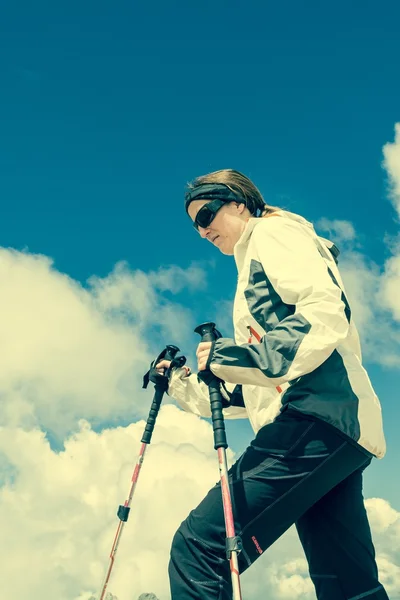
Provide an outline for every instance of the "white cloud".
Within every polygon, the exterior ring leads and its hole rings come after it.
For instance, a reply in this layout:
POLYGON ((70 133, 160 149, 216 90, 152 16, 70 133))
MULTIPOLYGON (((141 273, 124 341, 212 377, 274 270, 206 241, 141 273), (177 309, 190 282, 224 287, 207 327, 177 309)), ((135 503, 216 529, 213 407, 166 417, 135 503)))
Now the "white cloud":
POLYGON ((144 339, 151 340, 154 348, 165 343, 165 339, 176 345, 178 340, 182 349, 193 346, 193 316, 190 310, 176 301, 168 301, 163 292, 179 293, 185 288, 190 292, 195 292, 206 286, 206 278, 205 271, 195 263, 186 270, 173 265, 147 274, 139 270, 132 271, 125 262, 119 262, 107 277, 101 278, 93 276, 88 280, 96 306, 111 322, 120 323, 124 329, 130 324, 135 324, 144 339))
MULTIPOLYGON (((7 576, 2 576, 2 594, 15 600, 22 600, 26 597, 65 600, 89 600, 92 596, 97 597, 108 562, 108 558, 118 521, 116 512, 127 496, 144 426, 144 421, 95 433, 86 422, 82 420, 79 430, 65 441, 65 451, 57 453, 52 451, 41 430, 25 431, 19 428, 3 428, 0 432, 0 450, 14 472, 12 480, 0 489, 0 558, 3 571, 7 576)), ((176 528, 219 477, 216 456, 212 442, 212 429, 208 423, 171 405, 165 405, 160 412, 152 443, 147 451, 132 504, 131 514, 124 530, 108 589, 111 595, 121 600, 127 597, 135 599, 144 592, 153 592, 162 600, 169 598, 167 571, 170 545, 176 528)), ((248 600, 258 600, 268 588, 270 600, 288 600, 292 598, 312 600, 315 596, 299 541, 293 527, 242 577, 243 593, 248 600)), ((376 543, 382 580, 394 595, 399 564, 400 532, 398 528, 400 515, 385 501, 379 498, 366 500, 376 543)), ((229 452, 229 462, 235 457, 229 452)))
POLYGON ((385 267, 385 271, 382 277, 381 289, 382 295, 382 303, 390 310, 393 317, 397 322, 400 322, 400 304, 399 300, 400 294, 400 251, 398 255, 393 256, 386 261, 385 267))
POLYGON ((184 288, 188 286, 193 290, 203 290, 207 284, 206 278, 206 274, 203 268, 199 265, 192 264, 189 268, 184 269, 176 265, 172 265, 166 268, 161 268, 155 272, 150 272, 148 275, 150 281, 160 290, 168 290, 175 294, 180 292, 184 288))
MULTIPOLYGON (((87 288, 55 270, 47 257, 0 248, 0 280, 2 284, 0 332, 1 343, 0 350, 0 391, 2 395, 0 423, 30 427, 38 425, 62 438, 82 416, 95 424, 126 419, 135 411, 140 415, 144 392, 139 393, 142 378, 155 354, 166 344, 193 338, 191 316, 188 310, 163 298, 157 287, 157 272, 149 276, 139 271, 132 271, 123 263, 117 265, 112 273, 103 279, 92 277, 87 288)), ((196 287, 196 277, 203 277, 200 267, 190 268, 186 277, 182 269, 173 268, 161 271, 161 290, 172 287, 176 275, 178 287, 187 286, 196 287)))
MULTIPOLYGON (((13 483, 3 486, 0 495, 0 521, 2 532, 0 543, 1 565, 8 577, 2 577, 2 594, 15 600, 21 600, 27 597, 66 600, 87 600, 96 595, 108 564, 108 557, 117 524, 116 509, 126 499, 144 422, 95 434, 83 421, 79 432, 66 441, 65 451, 57 454, 52 451, 40 431, 4 430, 0 433, 0 446, 15 471, 13 483), (25 577, 20 577, 22 567, 25 577)), ((133 600, 144 591, 154 591, 161 600, 169 597, 167 574, 168 554, 173 534, 180 522, 218 478, 211 428, 208 424, 171 406, 166 406, 160 413, 152 445, 148 449, 133 501, 131 514, 122 538, 109 588, 112 598, 123 600, 128 593, 133 600)), ((243 578, 243 588, 246 599, 255 600, 268 588, 271 600, 295 598, 314 599, 312 585, 307 575, 306 565, 292 530, 270 549, 243 578)), ((394 587, 396 563, 390 556, 381 560, 386 581, 394 587)))
POLYGON ((388 593, 390 598, 393 600, 399 599, 400 566, 399 563, 395 564, 394 565, 393 561, 385 556, 382 555, 377 557, 377 563, 379 571, 380 581, 385 588, 388 593))
POLYGON ((396 511, 386 500, 379 498, 371 498, 366 501, 366 506, 370 523, 374 534, 374 541, 377 552, 377 561, 381 582, 387 590, 391 598, 400 597, 400 589, 399 585, 400 579, 400 512, 396 511))
POLYGON ((315 600, 315 594, 314 587, 308 575, 308 567, 294 527, 292 527, 270 548, 264 554, 242 577, 243 596, 249 600, 258 600, 265 595, 265 590, 268 590, 268 597, 272 600, 315 600))
MULTIPOLYGON (((2 593, 15 600, 30 597, 88 600, 100 585, 117 523, 116 509, 126 498, 145 422, 94 433, 88 422, 97 425, 148 414, 152 390, 141 390, 142 377, 150 362, 166 343, 175 343, 185 337, 193 343, 192 314, 176 302, 169 301, 161 292, 177 292, 185 287, 195 291, 204 283, 204 272, 196 264, 187 270, 172 266, 149 274, 131 270, 122 262, 105 279, 91 277, 86 288, 56 270, 47 257, 0 248, 1 310, 3 317, 0 321, 1 353, 0 391, 3 399, 0 415, 0 518, 3 528, 3 545, 0 549, 4 571, 2 593), (71 431, 76 431, 65 440, 65 452, 55 453, 44 435, 47 430, 61 440, 71 431)), ((125 534, 125 556, 113 583, 119 594, 126 584, 139 594, 147 588, 156 591, 153 566, 159 562, 165 566, 159 586, 166 586, 166 558, 173 533, 180 521, 219 475, 209 424, 170 405, 167 396, 146 459, 146 469, 139 480, 143 496, 134 507, 125 534)))
MULTIPOLYGON (((362 339, 362 348, 365 358, 382 365, 398 368, 400 367, 400 329, 395 320, 395 305, 384 301, 385 294, 384 287, 395 281, 387 275, 387 270, 381 269, 360 252, 348 251, 340 263, 340 267, 345 287, 353 313, 353 317, 358 328, 362 339)), ((385 295, 389 298, 388 291, 385 295)))
POLYGON ((354 227, 351 222, 343 220, 329 220, 325 218, 320 218, 315 226, 335 235, 335 239, 339 243, 343 242, 354 241, 356 237, 356 233, 354 227))
MULTIPOLYGON (((115 428, 96 433, 83 420, 79 431, 66 440, 64 452, 53 452, 40 430, 26 431, 9 427, 0 430, 0 449, 14 470, 13 480, 0 489, 0 519, 1 527, 0 554, 3 573, 2 594, 15 600, 27 597, 66 600, 90 597, 101 584, 117 525, 116 510, 126 500, 145 422, 139 422, 124 428, 115 428)), ((161 410, 152 442, 147 451, 134 498, 130 517, 123 533, 109 590, 119 598, 125 598, 127 588, 132 599, 147 590, 165 598, 167 591, 167 564, 169 547, 175 530, 192 507, 196 505, 219 477, 216 454, 213 448, 211 425, 168 404, 161 410)))
POLYGON ((365 501, 369 519, 374 536, 374 541, 377 552, 377 562, 381 581, 387 590, 391 598, 400 597, 400 589, 399 585, 400 579, 400 512, 396 511, 386 500, 379 498, 370 498, 365 501))
POLYGON ((368 258, 351 238, 344 240, 341 236, 341 231, 336 231, 334 222, 325 220, 318 223, 324 223, 324 228, 316 230, 323 235, 329 231, 332 241, 337 241, 341 251, 339 258, 339 267, 342 277, 346 294, 352 310, 352 316, 361 337, 363 355, 366 360, 389 367, 400 368, 400 312, 398 300, 400 292, 400 256, 393 256, 386 261, 385 265, 381 267, 368 258), (342 238, 342 245, 338 242, 342 238))
MULTIPOLYGON (((365 358, 387 367, 400 368, 400 240, 393 240, 382 230, 382 238, 386 244, 386 249, 390 254, 383 265, 377 265, 363 252, 362 237, 355 230, 353 224, 347 221, 331 221, 327 219, 320 219, 315 226, 324 234, 328 234, 333 241, 337 242, 342 251, 339 260, 339 266, 352 310, 354 320, 359 330, 362 341, 362 348, 365 358)), ((391 186, 390 196, 400 216, 400 122, 395 127, 395 139, 393 143, 387 143, 383 148, 384 160, 383 164, 387 172, 391 186)))
POLYGON ((398 533, 397 541, 400 545, 400 513, 391 507, 389 503, 385 500, 380 498, 371 498, 366 501, 366 505, 369 515, 369 519, 377 533, 386 533, 391 527, 395 526, 398 533))
POLYGON ((389 142, 384 145, 383 150, 384 159, 383 163, 389 178, 390 190, 389 194, 391 198, 399 216, 400 216, 400 123, 395 124, 395 135, 394 142, 389 142))

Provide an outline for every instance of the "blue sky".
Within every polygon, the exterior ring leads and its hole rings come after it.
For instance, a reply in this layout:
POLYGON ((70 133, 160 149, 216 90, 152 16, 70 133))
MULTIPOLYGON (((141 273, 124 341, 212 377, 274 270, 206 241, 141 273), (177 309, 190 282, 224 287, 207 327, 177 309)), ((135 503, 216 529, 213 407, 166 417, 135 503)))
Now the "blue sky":
MULTIPOLYGON (((118 261, 127 261, 131 268, 148 272, 173 264, 188 269, 194 260, 209 266, 207 286, 195 293, 185 290, 173 297, 193 310, 199 322, 216 316, 220 302, 233 298, 235 275, 234 263, 198 238, 183 210, 183 195, 186 182, 198 175, 220 168, 236 168, 252 178, 269 203, 281 205, 314 221, 324 218, 350 221, 356 229, 363 254, 381 268, 391 253, 385 236, 398 236, 398 216, 388 198, 387 174, 382 167, 382 147, 393 140, 395 123, 400 121, 399 34, 400 10, 398 2, 334 2, 205 2, 97 3, 4 2, 0 24, 0 190, 2 203, 0 246, 51 256, 57 269, 86 286, 90 276, 106 277, 118 261)), ((384 496, 399 510, 400 494, 398 481, 393 477, 400 449, 398 438, 400 371, 373 362, 367 366, 384 408, 388 453, 383 462, 375 461, 366 478, 366 494, 384 496)), ((250 439, 250 428, 242 422, 228 425, 231 446, 240 451, 250 439)), ((192 353, 198 341, 193 333, 193 348, 182 350, 192 353)))

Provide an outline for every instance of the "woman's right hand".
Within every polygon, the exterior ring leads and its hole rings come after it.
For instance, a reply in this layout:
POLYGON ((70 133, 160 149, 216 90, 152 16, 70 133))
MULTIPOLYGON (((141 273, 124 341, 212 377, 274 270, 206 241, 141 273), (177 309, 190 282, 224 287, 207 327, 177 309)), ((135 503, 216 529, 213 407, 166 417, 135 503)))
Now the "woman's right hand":
POLYGON ((155 367, 158 374, 164 375, 166 371, 169 367, 171 363, 171 361, 166 360, 162 360, 155 367))
MULTIPOLYGON (((165 360, 161 360, 155 367, 156 370, 158 374, 165 375, 166 371, 168 370, 170 366, 172 361, 165 360)), ((184 366, 185 372, 186 372, 186 376, 190 375, 191 371, 190 367, 184 366)))

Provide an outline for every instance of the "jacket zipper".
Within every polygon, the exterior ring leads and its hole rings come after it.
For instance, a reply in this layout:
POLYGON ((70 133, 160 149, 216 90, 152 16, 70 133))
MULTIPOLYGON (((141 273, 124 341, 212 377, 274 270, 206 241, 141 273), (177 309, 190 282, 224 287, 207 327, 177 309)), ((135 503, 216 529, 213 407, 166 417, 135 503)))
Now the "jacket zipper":
POLYGON ((260 342, 261 342, 261 338, 257 333, 251 326, 247 326, 250 335, 249 336, 248 342, 249 344, 253 342, 252 341, 253 335, 257 341, 260 342))
MULTIPOLYGON (((250 336, 249 334, 248 343, 250 344, 252 343, 253 337, 260 343, 261 342, 261 338, 257 332, 250 326, 247 326, 250 336)), ((282 389, 280 386, 276 386, 276 391, 277 389, 278 393, 282 393, 283 390, 282 389)))

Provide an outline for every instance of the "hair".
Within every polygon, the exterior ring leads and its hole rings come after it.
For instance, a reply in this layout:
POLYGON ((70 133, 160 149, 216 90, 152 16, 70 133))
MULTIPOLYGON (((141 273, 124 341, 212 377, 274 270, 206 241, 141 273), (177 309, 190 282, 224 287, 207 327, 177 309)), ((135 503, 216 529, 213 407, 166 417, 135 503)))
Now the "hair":
POLYGON ((260 192, 253 182, 246 176, 237 170, 229 169, 222 169, 196 178, 187 185, 188 191, 192 191, 201 185, 214 183, 225 184, 233 192, 245 200, 245 204, 251 214, 255 216, 258 208, 261 211, 260 218, 279 209, 278 207, 268 205, 260 192))

